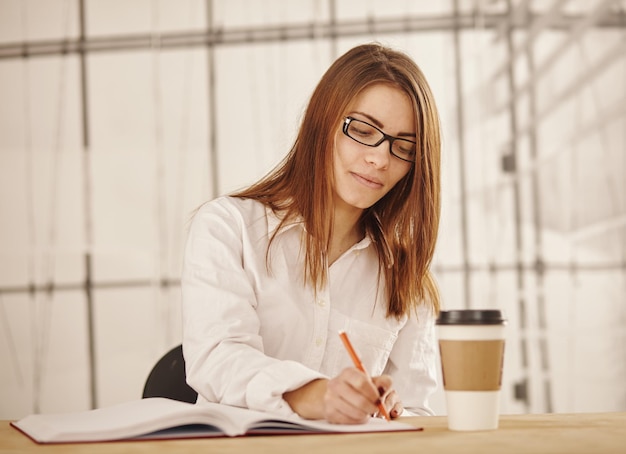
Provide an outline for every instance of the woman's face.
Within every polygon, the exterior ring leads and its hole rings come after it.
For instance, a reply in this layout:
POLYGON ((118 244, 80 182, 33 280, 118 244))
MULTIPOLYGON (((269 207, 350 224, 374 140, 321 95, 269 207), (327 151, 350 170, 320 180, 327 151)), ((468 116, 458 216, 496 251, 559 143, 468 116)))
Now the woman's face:
MULTIPOLYGON (((391 154, 389 141, 385 141, 376 147, 366 146, 343 134, 342 124, 336 132, 333 160, 335 205, 337 209, 357 210, 361 211, 373 205, 392 189, 409 171, 412 165, 410 162, 404 161, 391 154)), ((377 83, 366 88, 359 93, 348 107, 343 117, 349 116, 355 119, 364 121, 377 127, 388 135, 414 141, 416 136, 413 112, 409 97, 402 90, 387 84, 377 83)))

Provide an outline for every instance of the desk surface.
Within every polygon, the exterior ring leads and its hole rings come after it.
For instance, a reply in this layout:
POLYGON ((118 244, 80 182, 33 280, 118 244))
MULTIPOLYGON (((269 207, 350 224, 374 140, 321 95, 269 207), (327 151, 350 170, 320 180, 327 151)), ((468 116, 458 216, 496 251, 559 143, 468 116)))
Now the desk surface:
POLYGON ((403 421, 423 427, 424 431, 405 433, 349 434, 277 436, 263 436, 232 438, 117 442, 80 444, 38 445, 9 425, 9 421, 0 421, 0 453, 47 453, 52 452, 68 454, 79 453, 99 454, 132 453, 181 453, 198 452, 291 454, 322 453, 360 454, 388 452, 396 454, 409 453, 435 453, 439 454, 456 453, 562 453, 626 453, 626 412, 589 414, 546 414, 501 416, 499 430, 480 432, 452 432, 447 429, 446 417, 417 417, 403 418, 403 421))

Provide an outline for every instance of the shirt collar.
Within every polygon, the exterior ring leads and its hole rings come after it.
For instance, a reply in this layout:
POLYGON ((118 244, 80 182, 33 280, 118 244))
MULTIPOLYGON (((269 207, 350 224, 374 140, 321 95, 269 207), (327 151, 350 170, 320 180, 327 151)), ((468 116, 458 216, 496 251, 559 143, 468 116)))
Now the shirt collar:
MULTIPOLYGON (((268 205, 265 207, 268 223, 268 236, 273 236, 274 234, 283 233, 297 226, 301 226, 302 229, 305 229, 303 219, 299 216, 281 227, 280 232, 276 232, 282 220, 282 215, 275 213, 268 205)), ((369 246, 373 240, 367 232, 364 238, 353 246, 354 250, 363 249, 369 246)))
MULTIPOLYGON (((277 229, 278 229, 283 218, 281 213, 275 213, 269 206, 265 206, 266 215, 268 224, 268 234, 270 237, 277 233, 277 229)), ((296 225, 300 225, 304 227, 302 217, 297 217, 296 219, 286 224, 281 227, 281 233, 290 229, 296 226, 296 225)))

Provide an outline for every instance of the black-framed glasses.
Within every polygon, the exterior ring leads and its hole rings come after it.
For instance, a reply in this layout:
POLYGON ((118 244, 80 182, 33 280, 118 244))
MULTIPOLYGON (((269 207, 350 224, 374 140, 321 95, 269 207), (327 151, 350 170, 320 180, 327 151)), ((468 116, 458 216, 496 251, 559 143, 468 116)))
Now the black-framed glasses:
POLYGON ((416 155, 416 142, 388 135, 378 128, 370 123, 348 116, 344 118, 343 129, 343 133, 350 138, 359 143, 371 147, 377 147, 385 141, 389 141, 391 154, 400 159, 414 164, 416 155))

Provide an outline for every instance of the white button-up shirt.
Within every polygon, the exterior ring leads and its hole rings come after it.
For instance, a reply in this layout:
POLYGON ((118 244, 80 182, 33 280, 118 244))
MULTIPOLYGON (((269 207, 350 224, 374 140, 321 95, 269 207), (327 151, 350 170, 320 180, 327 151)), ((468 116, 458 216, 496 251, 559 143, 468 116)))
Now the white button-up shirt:
POLYGON ((365 367, 372 376, 389 374, 406 410, 414 414, 432 414, 426 399, 436 388, 436 357, 434 335, 434 314, 424 306, 401 319, 386 317, 387 300, 384 281, 379 274, 377 255, 368 236, 353 246, 329 267, 327 285, 315 292, 311 285, 304 284, 302 239, 303 224, 298 222, 287 225, 278 232, 268 254, 268 245, 281 220, 260 202, 224 196, 203 205, 194 216, 187 239, 182 279, 183 315, 183 345, 188 383, 199 393, 198 402, 208 401, 285 414, 294 413, 281 395, 318 378, 332 378, 345 368, 353 365, 338 336, 339 329, 347 332, 365 367))

